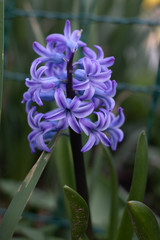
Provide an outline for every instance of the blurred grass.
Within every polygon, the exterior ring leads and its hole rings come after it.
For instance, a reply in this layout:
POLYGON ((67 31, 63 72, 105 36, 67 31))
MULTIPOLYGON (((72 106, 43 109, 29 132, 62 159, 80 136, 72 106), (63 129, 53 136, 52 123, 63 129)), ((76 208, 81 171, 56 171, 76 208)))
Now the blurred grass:
MULTIPOLYGON (((80 22, 75 20, 70 22, 72 23, 73 29, 83 27, 83 38, 87 42, 88 46, 93 48, 94 44, 101 45, 104 50, 106 56, 115 56, 116 59, 115 64, 112 68, 113 71, 112 78, 118 82, 129 83, 145 86, 152 86, 156 78, 158 63, 158 45, 159 27, 155 28, 151 28, 146 26, 130 25, 127 26, 103 23, 96 23, 80 22)), ((33 155, 30 152, 27 136, 30 130, 27 124, 27 119, 25 111, 25 106, 21 104, 23 94, 26 88, 23 81, 19 82, 5 78, 4 85, 1 134, 0 139, 0 176, 1 178, 21 181, 34 163, 38 156, 39 152, 33 155)), ((36 40, 42 42, 48 34, 55 32, 62 33, 65 21, 59 20, 21 18, 17 18, 6 20, 5 25, 5 69, 12 72, 29 73, 31 63, 37 56, 32 49, 32 42, 36 40)), ((129 178, 125 173, 130 174, 132 168, 136 145, 136 140, 141 129, 145 129, 149 112, 151 96, 144 93, 133 93, 129 91, 118 91, 117 96, 117 104, 123 107, 126 118, 126 122, 123 128, 125 136, 124 142, 118 146, 118 151, 113 153, 120 183, 128 190, 129 178), (125 174, 125 181, 121 176, 125 174)), ((75 0, 55 0, 53 4, 48 0, 44 0, 23 1, 17 0, 15 1, 5 0, 5 7, 14 7, 26 9, 26 3, 34 10, 44 10, 49 11, 79 13, 84 14, 84 10, 98 15, 107 15, 113 17, 137 17, 157 18, 160 10, 158 6, 150 10, 144 8, 141 0, 136 1, 118 0, 86 1, 86 6, 80 5, 81 1, 75 0)), ((156 169, 154 163, 159 157, 160 138, 158 134, 159 128, 160 112, 158 107, 154 114, 154 118, 149 149, 150 162, 149 181, 147 199, 152 204, 156 203, 156 211, 160 214, 160 209, 158 203, 160 199, 160 191, 156 182, 160 181, 160 168, 156 169), (154 183, 151 188, 149 184, 154 183)), ((39 184, 39 188, 49 188, 57 194, 61 194, 58 189, 60 182, 57 173, 57 168, 54 163, 50 161, 39 184)), ((90 161, 86 159, 86 167, 93 169, 95 165, 94 160, 89 152, 86 156, 90 157, 90 161)), ((103 173, 107 174, 107 170, 100 168, 99 174, 103 173)), ((103 194, 104 186, 100 190, 96 190, 100 195, 99 191, 103 194)), ((52 157, 56 160, 56 153, 52 157)), ((103 185, 98 182, 97 185, 103 185)), ((103 219, 98 222, 104 222, 103 219)))
POLYGON ((0 122, 1 120, 1 113, 2 103, 3 87, 3 69, 4 63, 3 65, 4 59, 4 1, 2 0, 0 0, 0 37, 1 35, 0 42, 0 122))

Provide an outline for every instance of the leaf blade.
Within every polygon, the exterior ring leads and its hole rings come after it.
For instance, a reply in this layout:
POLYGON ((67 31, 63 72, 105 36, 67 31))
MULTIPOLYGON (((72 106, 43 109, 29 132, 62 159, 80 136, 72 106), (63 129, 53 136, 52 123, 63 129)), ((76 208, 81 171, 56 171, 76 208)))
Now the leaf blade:
POLYGON ((149 239, 156 240, 160 240, 160 231, 158 223, 154 215, 150 209, 149 207, 142 203, 137 201, 129 201, 128 204, 128 210, 132 225, 136 233, 139 240, 151 240, 149 239))
MULTIPOLYGON (((133 175, 132 180, 128 201, 133 200, 142 201, 143 199, 144 194, 146 185, 148 168, 148 150, 146 136, 144 131, 142 131, 139 137, 137 145, 135 160, 133 175)), ((121 240, 125 239, 130 240, 132 237, 133 233, 133 229, 130 221, 129 220, 128 212, 127 209, 127 205, 126 205, 123 213, 119 229, 118 231, 116 240, 121 240)))
POLYGON ((76 191, 69 187, 65 185, 64 187, 64 191, 67 198, 70 204, 72 216, 71 221, 71 230, 72 240, 76 240, 80 238, 81 236, 82 238, 84 237, 84 233, 86 232, 88 224, 89 212, 87 204, 85 201, 76 191))
POLYGON ((111 201, 110 216, 109 227, 108 234, 108 238, 114 240, 115 238, 116 233, 117 229, 118 209, 118 181, 114 165, 112 157, 109 151, 103 145, 102 144, 105 155, 105 159, 109 168, 111 184, 111 201))
MULTIPOLYGON (((18 190, 11 202, 5 214, 1 224, 0 227, 0 239, 3 240, 10 240, 15 230, 16 226, 27 203, 44 169, 51 155, 51 153, 49 153, 43 152, 26 177, 18 189, 18 190)), ((59 134, 60 133, 57 133, 52 140, 49 145, 49 146, 52 150, 55 145, 59 134)))

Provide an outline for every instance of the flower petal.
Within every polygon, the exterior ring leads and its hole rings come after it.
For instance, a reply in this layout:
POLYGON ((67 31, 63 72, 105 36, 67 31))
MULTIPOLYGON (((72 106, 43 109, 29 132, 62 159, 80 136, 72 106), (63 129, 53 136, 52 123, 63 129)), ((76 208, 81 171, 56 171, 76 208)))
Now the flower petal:
POLYGON ((81 118, 80 120, 79 118, 79 123, 82 130, 83 132, 84 130, 84 132, 88 137, 89 134, 92 130, 93 129, 95 128, 95 125, 90 119, 86 118, 81 118))
POLYGON ((48 66, 42 66, 40 67, 39 67, 36 73, 37 79, 39 79, 48 68, 48 66))
POLYGON ((81 32, 83 31, 80 30, 76 30, 72 32, 71 37, 72 40, 78 43, 79 40, 81 36, 81 32))
POLYGON ((66 43, 66 39, 65 36, 64 36, 61 34, 50 34, 46 39, 47 42, 53 42, 53 43, 57 42, 61 42, 65 44, 66 43))
POLYGON ((107 83, 111 82, 111 86, 106 90, 105 89, 105 94, 106 94, 111 97, 114 97, 116 93, 117 82, 115 80, 111 81, 109 79, 106 83, 107 86, 107 83))
POLYGON ((36 128, 36 125, 34 121, 33 113, 34 113, 36 109, 35 105, 34 107, 32 107, 28 113, 28 121, 29 125, 32 129, 36 128))
POLYGON ((51 152, 51 151, 48 147, 44 142, 43 136, 41 133, 40 135, 36 137, 36 143, 37 147, 39 150, 43 150, 47 152, 51 152))
POLYGON ((57 108, 59 109, 55 109, 51 111, 46 113, 45 115, 44 113, 44 119, 57 120, 58 120, 62 119, 66 117, 66 113, 64 109, 63 109, 57 108))
POLYGON ((94 87, 90 85, 90 87, 84 91, 83 95, 81 97, 80 95, 80 100, 91 100, 94 95, 95 91, 95 88, 94 87))
POLYGON ((99 61, 101 65, 105 65, 106 67, 110 67, 114 64, 115 60, 116 59, 112 56, 113 57, 108 57, 103 59, 99 61))
POLYGON ((69 20, 66 20, 66 21, 64 29, 64 35, 66 38, 70 38, 71 34, 71 25, 69 20))
POLYGON ((93 65, 90 59, 86 57, 84 57, 83 62, 84 68, 87 75, 91 73, 92 73, 93 69, 93 65))
POLYGON ((86 144, 82 147, 81 152, 85 152, 90 150, 95 144, 96 142, 97 144, 96 137, 93 135, 95 134, 90 134, 89 138, 86 144))
POLYGON ((84 90, 89 88, 90 86, 89 80, 87 80, 83 82, 75 81, 74 80, 73 89, 76 90, 84 90))
POLYGON ((82 69, 77 69, 74 73, 75 78, 80 81, 85 81, 87 77, 86 74, 86 72, 82 69))
POLYGON ((78 46, 81 47, 85 47, 86 46, 86 42, 85 44, 84 42, 79 40, 78 42, 78 46))
POLYGON ((71 111, 73 111, 77 109, 80 105, 81 102, 80 101, 78 97, 76 95, 72 100, 72 101, 69 107, 71 111))
POLYGON ((121 127, 123 124, 125 120, 125 115, 124 117, 123 109, 120 107, 118 110, 119 114, 113 121, 112 123, 111 121, 111 127, 121 127))
POLYGON ((76 119, 73 114, 68 114, 67 118, 68 120, 69 125, 75 132, 79 134, 80 132, 81 134, 81 130, 77 120, 76 119))
POLYGON ((104 82, 110 79, 112 71, 110 70, 107 71, 109 72, 103 72, 93 75, 89 76, 90 80, 93 81, 98 82, 96 81, 103 82, 104 82))
POLYGON ((104 118, 103 125, 99 126, 99 129, 102 131, 104 131, 109 128, 110 123, 111 121, 111 117, 110 112, 105 109, 101 108, 99 109, 102 113, 103 111, 104 116, 102 117, 104 118))
POLYGON ((96 123, 96 128, 99 129, 103 127, 105 120, 104 114, 101 112, 94 112, 94 114, 96 114, 98 118, 97 122, 96 123))
POLYGON ((56 104, 61 108, 66 109, 68 107, 67 103, 66 98, 62 89, 60 88, 59 88, 55 90, 55 96, 56 104))
POLYGON ((39 106, 43 106, 43 102, 41 101, 40 94, 40 90, 38 87, 37 90, 34 91, 33 95, 33 99, 32 100, 36 102, 39 106))
POLYGON ((33 44, 33 48, 36 53, 41 56, 45 56, 49 57, 50 55, 50 54, 46 48, 37 42, 35 41, 33 44))
POLYGON ((69 125, 67 120, 65 119, 67 118, 62 118, 64 119, 59 120, 57 127, 57 130, 63 130, 67 129, 69 125))
POLYGON ((108 147, 111 145, 110 141, 107 136, 103 133, 99 131, 98 130, 97 134, 99 138, 104 145, 108 147))
POLYGON ((99 60, 104 58, 104 53, 101 47, 97 45, 94 45, 94 46, 98 51, 98 55, 97 59, 99 60))
POLYGON ((53 90, 49 90, 51 91, 43 92, 41 90, 40 95, 40 97, 42 101, 45 101, 50 102, 55 100, 54 95, 54 91, 53 90))
POLYGON ((85 105, 87 106, 80 107, 76 110, 73 111, 75 112, 73 112, 76 117, 79 118, 83 118, 88 116, 93 112, 94 108, 94 103, 90 103, 90 104, 85 105))
POLYGON ((84 55, 89 58, 92 59, 96 59, 97 57, 96 53, 90 48, 88 47, 84 47, 83 50, 84 55))

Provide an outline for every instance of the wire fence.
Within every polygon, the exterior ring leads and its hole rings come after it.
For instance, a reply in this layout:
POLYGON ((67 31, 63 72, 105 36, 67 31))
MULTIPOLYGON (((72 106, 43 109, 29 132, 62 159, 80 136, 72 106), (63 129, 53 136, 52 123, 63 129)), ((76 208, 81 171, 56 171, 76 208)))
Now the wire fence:
POLYGON ((39 11, 33 10, 35 11, 29 10, 25 11, 27 10, 18 9, 14 8, 16 9, 5 9, 5 18, 7 19, 11 19, 15 17, 29 17, 44 18, 49 19, 64 20, 68 19, 82 21, 87 21, 97 23, 104 23, 115 24, 130 25, 134 24, 150 26, 153 27, 160 26, 160 20, 143 19, 135 18, 115 18, 107 16, 97 16, 93 14, 87 13, 76 14, 70 13, 51 12, 47 11, 39 11))

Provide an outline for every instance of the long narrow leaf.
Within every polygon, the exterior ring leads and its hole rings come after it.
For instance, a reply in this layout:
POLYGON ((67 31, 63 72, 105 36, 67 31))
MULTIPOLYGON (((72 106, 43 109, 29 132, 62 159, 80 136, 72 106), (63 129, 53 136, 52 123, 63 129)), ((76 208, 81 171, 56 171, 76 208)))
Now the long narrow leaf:
MULTIPOLYGON (((71 148, 68 139, 69 141, 68 137, 62 135, 57 144, 56 143, 55 154, 56 158, 55 161, 57 166, 58 174, 60 181, 60 182, 62 189, 64 185, 66 185, 74 189, 76 189, 75 183, 74 170, 73 165, 71 148)), ((71 215, 70 207, 68 202, 66 198, 65 199, 65 205, 68 215, 69 219, 71 215)))
POLYGON ((56 150, 56 162, 58 170, 58 172, 60 179, 61 184, 62 188, 65 184, 66 185, 74 189, 76 189, 75 185, 74 172, 73 166, 72 155, 69 142, 67 137, 62 135, 57 144, 56 147, 55 152, 56 150))
POLYGON ((4 56, 4 0, 0 0, 0 118, 1 120, 1 115, 2 101, 3 85, 3 68, 4 64, 3 66, 4 56))
POLYGON ((103 147, 105 155, 105 159, 107 163, 109 170, 110 174, 111 188, 111 200, 110 217, 108 233, 108 239, 114 240, 115 238, 116 233, 117 229, 118 210, 118 182, 116 173, 112 157, 109 151, 104 147, 103 147))
MULTIPOLYGON (((23 182, 20 186, 18 190, 10 204, 5 214, 0 227, 0 239, 3 240, 10 240, 15 230, 17 224, 21 217, 21 215, 38 181, 50 157, 51 153, 49 153, 43 152, 26 177, 23 182)), ((57 138, 59 134, 60 133, 57 133, 50 143, 49 146, 51 150, 52 150, 56 143, 57 138)))
MULTIPOLYGON (((147 177, 148 163, 148 153, 147 142, 146 137, 144 131, 140 134, 140 135, 137 146, 133 176, 130 191, 128 199, 128 201, 133 200, 141 201, 143 200, 146 184, 147 177)), ((125 239, 130 240, 132 237, 133 233, 133 229, 130 221, 129 218, 127 210, 127 206, 126 206, 123 213, 122 218, 117 236, 117 240, 123 240, 125 239)))
POLYGON ((160 240, 160 231, 158 223, 153 213, 150 208, 149 208, 144 204, 140 202, 136 201, 129 201, 128 204, 128 209, 131 220, 134 230, 136 233, 139 240, 160 240))

